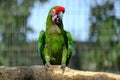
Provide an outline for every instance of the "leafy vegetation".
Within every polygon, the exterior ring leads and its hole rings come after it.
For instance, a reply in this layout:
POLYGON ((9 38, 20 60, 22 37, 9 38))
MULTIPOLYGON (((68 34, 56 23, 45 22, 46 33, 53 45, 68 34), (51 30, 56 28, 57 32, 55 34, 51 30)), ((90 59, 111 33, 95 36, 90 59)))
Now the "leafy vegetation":
MULTIPOLYGON (((29 55, 26 53, 27 49, 29 50, 30 48, 29 47, 30 43, 27 42, 27 33, 29 32, 33 32, 32 28, 28 26, 27 25, 27 20, 30 15, 31 14, 29 9, 32 7, 33 7, 35 1, 38 1, 38 0, 31 0, 30 1, 26 0, 0 0, 0 39, 1 37, 0 46, 0 65, 12 66, 21 65, 25 65, 25 61, 26 62, 29 62, 26 65, 29 65, 30 62, 28 58, 27 60, 25 57, 25 55, 29 55), (18 59, 19 57, 19 61, 18 59)), ((40 1, 40 2, 44 2, 48 0, 39 0, 40 1)), ((34 51, 36 52, 35 49, 34 51)), ((30 53, 28 54, 30 55, 30 53)))
MULTIPOLYGON (((90 37, 89 41, 93 44, 92 50, 91 48, 90 52, 86 53, 85 58, 87 60, 83 60, 86 64, 90 63, 89 66, 92 65, 90 66, 94 65, 93 70, 110 71, 116 71, 120 70, 120 59, 119 61, 120 55, 119 49, 120 45, 120 19, 118 19, 115 15, 114 5, 113 1, 109 0, 105 0, 107 1, 102 4, 104 5, 97 4, 96 6, 92 7, 91 8, 91 15, 90 19, 91 23, 90 32, 90 37)), ((83 68, 85 68, 84 66, 83 68)))

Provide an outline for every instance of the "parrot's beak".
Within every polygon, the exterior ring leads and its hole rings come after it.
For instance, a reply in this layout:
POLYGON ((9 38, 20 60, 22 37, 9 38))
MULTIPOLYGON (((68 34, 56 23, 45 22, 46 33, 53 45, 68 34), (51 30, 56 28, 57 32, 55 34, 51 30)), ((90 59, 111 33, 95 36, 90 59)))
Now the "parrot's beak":
POLYGON ((55 23, 58 25, 62 23, 63 16, 63 12, 62 11, 58 13, 56 19, 55 18, 55 23))
POLYGON ((58 16, 60 19, 61 21, 63 18, 63 12, 59 12, 58 15, 58 16))

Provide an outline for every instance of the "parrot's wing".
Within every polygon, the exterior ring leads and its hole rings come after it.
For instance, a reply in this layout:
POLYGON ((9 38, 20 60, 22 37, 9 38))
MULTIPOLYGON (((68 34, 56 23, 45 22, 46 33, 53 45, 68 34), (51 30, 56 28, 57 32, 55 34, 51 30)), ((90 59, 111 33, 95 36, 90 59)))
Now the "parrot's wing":
POLYGON ((68 65, 72 52, 73 48, 73 40, 71 35, 70 32, 67 32, 67 37, 68 41, 67 39, 68 49, 68 53, 67 58, 66 65, 68 65))
POLYGON ((44 53, 43 53, 45 42, 45 32, 46 31, 42 30, 39 35, 38 42, 38 52, 40 55, 43 61, 43 64, 45 64, 44 53))

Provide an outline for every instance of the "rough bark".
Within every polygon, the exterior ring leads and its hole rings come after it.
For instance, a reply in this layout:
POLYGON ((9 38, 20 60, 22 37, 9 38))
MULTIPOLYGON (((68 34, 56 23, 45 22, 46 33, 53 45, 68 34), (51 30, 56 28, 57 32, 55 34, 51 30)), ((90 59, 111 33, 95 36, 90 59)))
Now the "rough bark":
POLYGON ((45 66, 37 66, 21 67, 7 67, 1 66, 0 69, 0 80, 120 80, 120 75, 116 74, 101 72, 96 72, 86 71, 82 71, 71 69, 67 67, 66 68, 64 74, 62 74, 62 70, 61 70, 60 66, 54 65, 55 66, 50 66, 50 69, 49 67, 47 71, 44 67, 45 66))

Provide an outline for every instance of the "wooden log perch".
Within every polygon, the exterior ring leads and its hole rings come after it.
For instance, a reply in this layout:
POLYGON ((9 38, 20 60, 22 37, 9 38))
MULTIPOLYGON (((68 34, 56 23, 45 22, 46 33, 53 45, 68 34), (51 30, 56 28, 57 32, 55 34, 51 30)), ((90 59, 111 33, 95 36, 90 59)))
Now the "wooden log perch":
POLYGON ((45 66, 37 66, 21 67, 7 67, 1 66, 0 69, 0 80, 120 80, 120 75, 116 74, 109 73, 103 72, 96 72, 86 71, 82 71, 71 69, 67 67, 66 68, 64 74, 62 74, 62 70, 61 70, 60 66, 56 65, 52 66, 50 66, 50 69, 49 67, 47 71, 44 67, 45 66))

